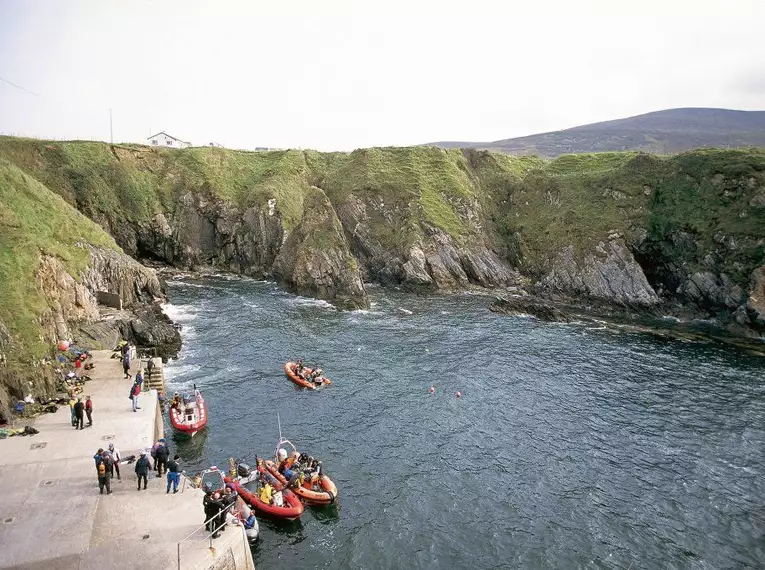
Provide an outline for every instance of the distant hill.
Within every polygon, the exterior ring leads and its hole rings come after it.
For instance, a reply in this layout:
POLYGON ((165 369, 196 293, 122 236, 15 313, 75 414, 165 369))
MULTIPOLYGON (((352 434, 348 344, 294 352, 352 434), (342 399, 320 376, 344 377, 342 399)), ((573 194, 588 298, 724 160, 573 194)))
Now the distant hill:
POLYGON ((658 153, 675 153, 700 147, 734 148, 739 147, 765 147, 765 111, 746 111, 706 108, 681 108, 658 111, 628 118, 584 125, 564 130, 490 142, 435 142, 428 145, 446 148, 470 148, 495 150, 511 154, 534 154, 551 157, 569 153, 583 153, 609 151, 634 150, 658 153))

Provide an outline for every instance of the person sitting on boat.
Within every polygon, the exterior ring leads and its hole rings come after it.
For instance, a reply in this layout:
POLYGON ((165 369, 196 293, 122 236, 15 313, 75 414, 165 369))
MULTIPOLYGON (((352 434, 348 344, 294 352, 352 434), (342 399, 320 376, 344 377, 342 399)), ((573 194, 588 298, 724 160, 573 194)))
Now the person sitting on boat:
POLYGON ((259 497, 262 502, 270 505, 272 500, 273 487, 267 481, 261 488, 259 497))
POLYGON ((280 507, 284 506, 283 496, 282 491, 277 491, 273 496, 273 503, 271 503, 275 506, 280 507))
POLYGON ((305 471, 310 475, 310 479, 312 483, 316 483, 319 481, 321 474, 321 463, 317 459, 313 459, 310 468, 305 471))
POLYGON ((249 530, 253 528, 257 525, 257 521, 253 511, 250 511, 250 514, 248 518, 244 521, 244 525, 246 530, 249 530))
POLYGON ((303 378, 304 376, 304 370, 305 368, 302 359, 298 359, 295 365, 295 372, 299 377, 303 378))
POLYGON ((324 382, 323 370, 321 368, 317 368, 313 373, 312 376, 312 380, 317 386, 321 386, 324 382))
POLYGON ((179 409, 182 402, 180 394, 177 392, 175 392, 171 401, 171 408, 174 408, 179 409))

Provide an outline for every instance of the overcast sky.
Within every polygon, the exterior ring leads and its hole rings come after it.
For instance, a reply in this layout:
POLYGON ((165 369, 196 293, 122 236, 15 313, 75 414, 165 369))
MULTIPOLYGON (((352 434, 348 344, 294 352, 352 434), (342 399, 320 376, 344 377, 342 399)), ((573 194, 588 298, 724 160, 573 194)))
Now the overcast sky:
POLYGON ((248 0, 240 2, 172 0, 0 0, 0 77, 25 89, 0 81, 0 132, 28 136, 109 140, 109 109, 113 108, 114 140, 143 142, 148 135, 161 130, 199 145, 214 141, 239 149, 260 146, 349 150, 363 146, 408 145, 439 140, 487 141, 558 129, 673 107, 701 106, 765 110, 765 0, 643 0, 639 2, 580 0, 491 1, 487 0, 248 0))

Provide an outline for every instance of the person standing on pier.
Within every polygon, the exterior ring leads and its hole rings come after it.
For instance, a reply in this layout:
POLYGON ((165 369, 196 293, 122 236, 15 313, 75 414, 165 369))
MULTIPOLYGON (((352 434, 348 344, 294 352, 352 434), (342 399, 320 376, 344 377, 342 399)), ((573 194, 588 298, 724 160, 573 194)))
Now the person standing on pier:
POLYGON ((172 483, 174 494, 178 492, 178 485, 180 481, 180 475, 181 477, 179 462, 180 464, 180 455, 176 454, 173 459, 168 462, 167 467, 167 488, 166 493, 169 493, 172 483))
POLYGON ((92 426, 92 420, 93 404, 90 395, 86 396, 85 408, 85 412, 87 416, 88 422, 88 427, 92 426))
POLYGON ((155 467, 157 471, 157 476, 161 477, 167 470, 167 460, 169 456, 169 450, 165 441, 163 437, 159 441, 160 445, 156 448, 155 453, 156 458, 155 463, 155 467))
POLYGON ((147 486, 147 480, 150 464, 146 451, 145 450, 140 453, 140 457, 136 463, 135 470, 137 476, 138 482, 138 490, 141 490, 141 480, 143 480, 143 489, 146 490, 147 486))
POLYGON ((130 360, 129 353, 126 353, 122 361, 123 369, 125 376, 124 378, 126 379, 131 377, 130 372, 130 360))
POLYGON ((131 389, 130 396, 132 400, 132 407, 134 412, 137 412, 137 409, 141 409, 138 405, 138 398, 140 394, 141 389, 141 385, 136 382, 133 385, 131 389))
POLYGON ((75 429, 83 430, 84 426, 84 410, 85 406, 82 402, 81 398, 78 397, 74 407, 75 416, 76 420, 75 429))
POLYGON ((106 450, 102 452, 100 461, 96 460, 100 493, 102 495, 105 487, 108 494, 112 494, 110 486, 112 462, 109 454, 106 450))
POLYGON ((205 490, 205 494, 203 498, 203 507, 205 515, 205 530, 208 532, 214 532, 216 527, 217 513, 217 509, 214 503, 213 494, 212 490, 206 487, 205 490))
POLYGON ((119 467, 121 456, 119 450, 115 447, 113 443, 110 443, 108 447, 108 451, 112 461, 111 466, 111 476, 114 477, 114 472, 116 469, 118 480, 121 480, 121 476, 119 467))

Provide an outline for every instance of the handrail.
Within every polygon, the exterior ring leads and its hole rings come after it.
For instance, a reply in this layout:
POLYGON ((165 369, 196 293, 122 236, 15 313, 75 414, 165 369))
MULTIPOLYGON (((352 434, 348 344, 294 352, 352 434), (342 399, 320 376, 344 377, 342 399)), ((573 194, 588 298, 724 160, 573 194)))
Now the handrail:
MULTIPOLYGON (((221 516, 221 513, 217 513, 208 519, 187 536, 177 543, 177 569, 181 570, 181 544, 187 541, 202 529, 206 529, 208 523, 221 516)), ((224 517, 223 523, 213 529, 203 540, 209 539, 210 543, 208 547, 212 548, 213 535, 217 533, 222 528, 228 523, 225 517, 226 514, 230 514, 236 504, 235 502, 223 509, 224 517)))

